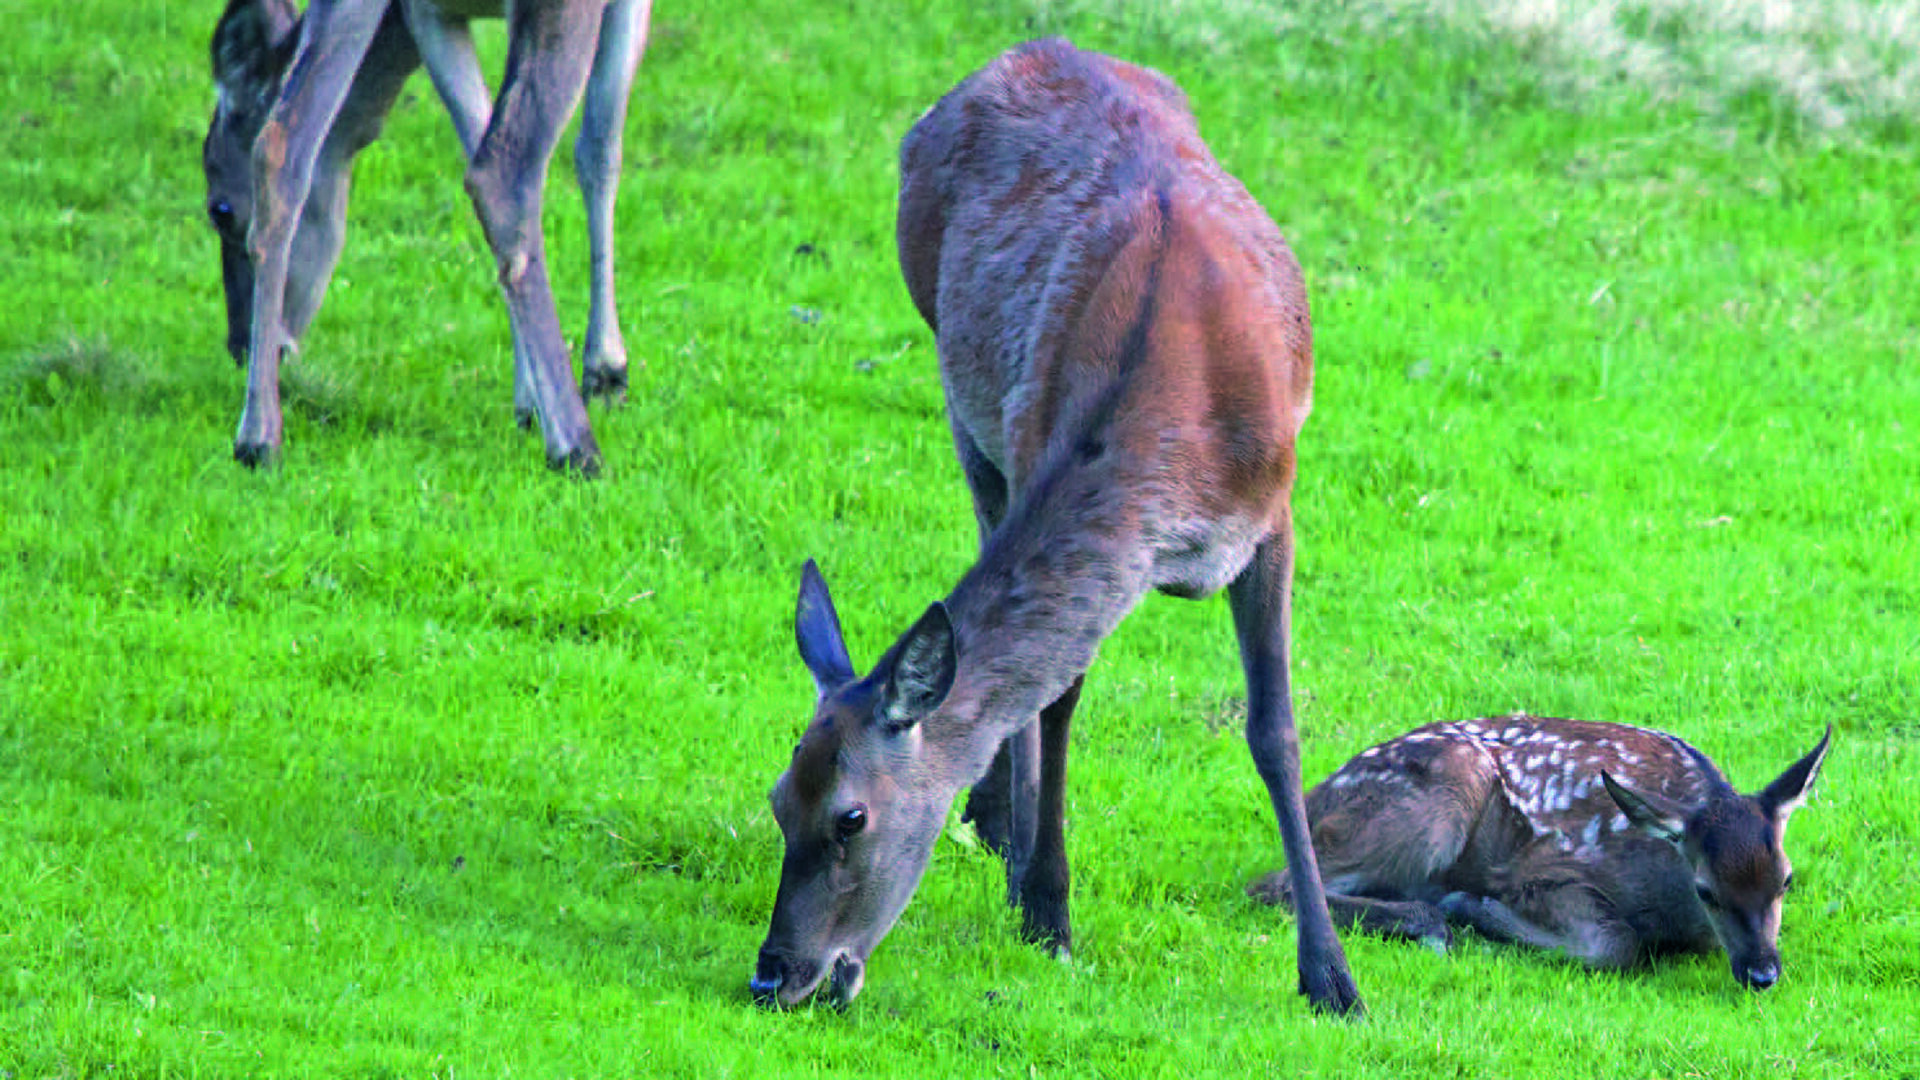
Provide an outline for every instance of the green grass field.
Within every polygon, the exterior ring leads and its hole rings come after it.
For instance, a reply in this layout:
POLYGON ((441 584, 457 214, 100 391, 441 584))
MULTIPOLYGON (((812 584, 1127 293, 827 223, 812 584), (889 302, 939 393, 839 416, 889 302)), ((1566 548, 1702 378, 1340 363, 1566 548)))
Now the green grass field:
MULTIPOLYGON (((28 0, 0 54, 0 1076, 1185 1076, 1920 1077, 1920 353, 1919 89, 1886 47, 1872 78, 1768 81, 1764 54, 1711 51, 1717 25, 1677 1, 1618 6, 1613 27, 1670 60, 1656 80, 1611 52, 1458 5, 984 1, 921 15, 881 1, 661 0, 631 115, 621 227, 622 314, 636 361, 630 405, 594 414, 609 476, 591 485, 554 476, 511 421, 508 334, 448 123, 421 78, 359 167, 349 247, 329 298, 290 373, 285 467, 253 475, 228 460, 242 383, 225 354, 214 241, 203 220, 198 148, 211 103, 204 44, 219 5, 28 0), (1318 328, 1317 409, 1301 440, 1295 679, 1309 776, 1412 724, 1516 709, 1667 727, 1707 749, 1740 785, 1759 786, 1836 724, 1822 784, 1793 824, 1783 983, 1764 996, 1739 990, 1718 957, 1612 977, 1468 939, 1452 957, 1350 935, 1347 950, 1372 1015, 1359 1025, 1314 1018, 1295 994, 1291 922, 1241 892, 1280 861, 1276 830, 1238 729, 1242 687, 1225 603, 1150 599, 1103 649, 1075 724, 1071 790, 1077 953, 1065 967, 1018 943, 994 858, 951 835, 851 1010, 757 1011, 744 990, 778 879, 781 844, 764 799, 813 701, 789 628, 799 564, 822 561, 862 667, 969 565, 974 525, 948 442, 930 338, 900 286, 891 237, 898 137, 952 83, 1015 40, 1052 32, 1159 67, 1186 87, 1217 155, 1266 205, 1306 266, 1318 328)), ((550 184, 549 239, 563 320, 575 333, 586 315, 584 221, 564 159, 550 184)), ((1830 0, 1792 28, 1858 76, 1844 11, 1914 9, 1830 0)))

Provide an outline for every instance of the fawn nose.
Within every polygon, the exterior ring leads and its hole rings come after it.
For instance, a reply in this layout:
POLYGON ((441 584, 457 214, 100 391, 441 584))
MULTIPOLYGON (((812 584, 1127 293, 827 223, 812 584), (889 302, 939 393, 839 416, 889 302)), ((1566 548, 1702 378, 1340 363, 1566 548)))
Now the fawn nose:
POLYGON ((1776 962, 1770 961, 1748 967, 1741 975, 1741 981, 1752 990, 1766 990, 1777 982, 1779 975, 1779 968, 1776 962))

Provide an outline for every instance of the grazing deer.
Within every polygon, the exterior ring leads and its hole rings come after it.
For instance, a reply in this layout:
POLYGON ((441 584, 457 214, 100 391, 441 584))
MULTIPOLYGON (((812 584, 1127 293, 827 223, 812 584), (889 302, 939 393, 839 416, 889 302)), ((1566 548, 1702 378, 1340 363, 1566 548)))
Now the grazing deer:
POLYGON ((247 388, 234 456, 248 466, 274 462, 283 440, 278 375, 282 355, 304 332, 322 299, 342 247, 352 160, 377 134, 407 78, 423 61, 451 116, 468 163, 465 182, 495 257, 512 327, 516 415, 524 426, 539 422, 550 465, 594 473, 601 462, 581 394, 623 398, 628 364, 613 297, 613 220, 628 92, 646 40, 651 0, 529 0, 508 5, 495 0, 315 0, 298 16, 288 0, 229 0, 211 39, 211 60, 219 98, 203 148, 209 218, 219 236, 230 354, 247 368, 247 388), (575 148, 576 173, 587 205, 592 279, 581 391, 572 386, 569 350, 560 332, 545 264, 541 211, 547 164, 584 86, 587 106, 575 148), (468 28, 468 19, 506 14, 511 40, 498 102, 490 104, 468 28))
POLYGON ((1070 717, 1098 646, 1149 590, 1196 598, 1227 587, 1250 698, 1247 738, 1275 810, 1302 904, 1298 920, 1300 989, 1318 1009, 1356 1013, 1362 1006, 1323 902, 1309 843, 1287 671, 1296 436, 1310 409, 1311 335, 1302 272, 1272 221, 1202 143, 1182 92, 1161 74, 1049 39, 1012 49, 950 91, 905 136, 896 241, 911 300, 935 333, 951 428, 982 538, 978 560, 943 602, 935 602, 863 678, 855 673, 826 584, 811 560, 802 574, 796 640, 819 693, 813 718, 770 796, 786 849, 770 926, 749 989, 763 1003, 796 1004, 822 986, 842 1004, 860 991, 867 958, 910 900, 958 791, 986 775, 998 752, 1014 761, 995 776, 1035 780, 996 800, 1014 816, 1006 865, 1026 936, 1065 954, 1071 942, 1063 817, 1070 717))
MULTIPOLYGON (((1794 876, 1781 843, 1789 817, 1807 796, 1826 754, 1832 731, 1756 796, 1736 793, 1707 756, 1671 734, 1620 725, 1518 715, 1426 726, 1358 754, 1308 794, 1306 802, 1328 900, 1339 918, 1386 935, 1421 939, 1444 949, 1448 922, 1471 927, 1491 939, 1562 952, 1595 968, 1623 968, 1657 953, 1726 951, 1736 980, 1757 991, 1772 986, 1781 973, 1777 942, 1783 898, 1794 876)), ((1252 884, 1248 892, 1270 902, 1290 903, 1287 881, 1276 873, 1252 884)))

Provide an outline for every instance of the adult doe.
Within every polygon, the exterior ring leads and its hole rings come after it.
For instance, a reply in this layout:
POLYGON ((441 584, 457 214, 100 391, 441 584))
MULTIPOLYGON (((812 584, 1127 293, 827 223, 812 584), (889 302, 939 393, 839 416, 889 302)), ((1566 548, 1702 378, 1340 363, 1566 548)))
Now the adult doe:
MULTIPOLYGON (((1595 968, 1625 968, 1657 953, 1726 951, 1736 980, 1757 991, 1772 986, 1781 974, 1777 942, 1783 899, 1794 875, 1781 843, 1789 817, 1808 794, 1826 754, 1832 733, 1756 795, 1740 795, 1706 756, 1674 735, 1621 725, 1519 715, 1426 726, 1360 753, 1309 793, 1306 802, 1326 891, 1336 916, 1387 935, 1420 939, 1445 947, 1448 922, 1468 926, 1495 940, 1560 951, 1595 968)), ((1277 873, 1253 884, 1248 891, 1268 901, 1287 902, 1287 885, 1277 873)))
POLYGON ((647 35, 651 0, 528 0, 508 5, 496 0, 313 0, 302 16, 285 0, 229 0, 210 42, 218 102, 203 147, 208 215, 220 239, 230 354, 247 368, 246 396, 233 453, 245 465, 275 461, 283 439, 278 379, 281 355, 301 337, 321 302, 343 243, 352 159, 375 138, 408 76, 423 62, 448 109, 467 160, 466 184, 496 260, 513 333, 515 413, 522 424, 539 423, 550 464, 593 473, 601 462, 581 394, 620 399, 627 384, 627 358, 614 304, 613 219, 628 93, 647 35), (581 390, 576 391, 546 272, 541 206, 548 161, 584 86, 587 106, 575 148, 576 173, 587 205, 592 278, 581 390), (510 43, 498 103, 490 102, 467 26, 471 17, 507 16, 510 43))
POLYGON ((1162 75, 1051 39, 1014 48, 957 86, 914 125, 902 144, 897 243, 910 298, 935 333, 954 443, 974 501, 981 542, 978 562, 862 678, 854 671, 825 582, 810 561, 801 577, 796 639, 819 692, 813 718, 770 796, 786 849, 771 925, 749 987, 761 1002, 798 1003, 825 983, 841 1003, 861 989, 867 958, 910 900, 958 790, 986 776, 1012 786, 981 800, 1009 816, 987 830, 1006 839, 1010 897, 1021 905, 1025 935, 1064 953, 1071 943, 1063 820, 1069 721, 1096 648, 1150 589, 1195 598, 1228 588, 1250 700, 1247 735, 1304 902, 1298 921, 1300 989, 1318 1009, 1353 1013, 1361 1004, 1321 897, 1306 825, 1287 673, 1295 438, 1310 409, 1311 337, 1302 273, 1274 224, 1201 142, 1182 92, 1162 75))

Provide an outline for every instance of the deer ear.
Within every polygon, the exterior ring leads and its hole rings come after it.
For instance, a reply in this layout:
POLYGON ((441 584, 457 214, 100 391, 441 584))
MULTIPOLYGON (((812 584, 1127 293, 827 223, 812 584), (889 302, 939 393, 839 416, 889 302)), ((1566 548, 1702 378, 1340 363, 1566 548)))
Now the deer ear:
POLYGON ((874 715, 890 732, 898 733, 911 727, 940 706, 950 691, 957 672, 957 655, 950 618, 944 604, 935 602, 894 648, 889 658, 887 674, 874 715))
POLYGON ((1663 796, 1632 790, 1615 779, 1603 769, 1601 777, 1609 795, 1633 825, 1649 835, 1676 844, 1684 837, 1686 813, 1679 804, 1663 796))
POLYGON ((257 92, 270 87, 285 59, 281 54, 290 43, 299 18, 288 0, 230 0, 215 27, 210 44, 212 68, 216 82, 230 91, 249 90, 257 92))
POLYGON ((1831 723, 1818 745, 1774 780, 1757 798, 1763 808, 1771 818, 1782 823, 1804 802, 1816 779, 1829 747, 1833 730, 1831 723))
POLYGON ((809 559, 803 569, 795 619, 795 635, 800 655, 812 675, 818 693, 822 696, 855 678, 840 624, 825 581, 814 560, 809 559))

